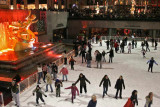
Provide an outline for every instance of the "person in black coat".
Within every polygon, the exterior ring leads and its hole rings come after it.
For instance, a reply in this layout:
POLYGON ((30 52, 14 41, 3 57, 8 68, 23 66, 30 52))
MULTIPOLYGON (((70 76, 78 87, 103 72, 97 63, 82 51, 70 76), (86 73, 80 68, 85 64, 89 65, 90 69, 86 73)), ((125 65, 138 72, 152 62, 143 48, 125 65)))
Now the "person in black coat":
POLYGON ((86 52, 84 48, 83 47, 81 51, 82 57, 82 62, 83 64, 83 59, 84 59, 86 63, 86 56, 85 58, 86 54, 85 56, 86 52))
POLYGON ((77 84, 80 80, 80 94, 82 94, 82 88, 84 88, 85 93, 87 93, 86 82, 87 81, 90 85, 90 81, 84 76, 86 75, 83 75, 82 73, 80 74, 78 80, 74 83, 77 84))
POLYGON ((89 102, 87 107, 96 107, 97 101, 97 99, 95 95, 92 95, 92 98, 89 102))
POLYGON ((97 67, 97 69, 99 64, 100 66, 100 70, 102 67, 102 60, 101 62, 102 58, 102 54, 98 51, 97 55, 96 56, 97 67))
POLYGON ((117 90, 115 98, 117 99, 117 97, 120 90, 120 92, 119 96, 122 100, 122 85, 125 90, 125 86, 124 81, 122 76, 120 76, 120 77, 117 81, 115 86, 115 90, 116 88, 117 90))
POLYGON ((106 93, 107 96, 108 86, 112 87, 111 86, 111 84, 110 80, 106 74, 101 81, 99 86, 100 88, 103 82, 103 99, 106 93))
POLYGON ((16 83, 20 82, 21 80, 21 78, 19 74, 15 74, 17 75, 11 80, 16 81, 16 83))
POLYGON ((146 52, 148 50, 150 53, 149 45, 148 41, 146 41, 146 52))
POLYGON ((39 104, 39 99, 41 99, 41 100, 44 104, 45 106, 45 102, 42 96, 43 94, 46 98, 48 96, 46 95, 45 94, 41 89, 38 84, 35 90, 33 90, 33 96, 35 95, 34 93, 36 93, 36 105, 37 107, 39 104))
POLYGON ((157 50, 157 48, 158 44, 156 40, 155 41, 155 49, 153 50, 157 50))
POLYGON ((135 103, 138 107, 137 93, 138 93, 137 90, 134 90, 132 93, 132 94, 131 98, 130 98, 132 102, 134 105, 135 107, 135 103))
POLYGON ((53 62, 52 69, 53 79, 56 80, 57 78, 58 68, 56 64, 54 63, 53 62))
POLYGON ((69 63, 70 65, 71 63, 71 70, 74 70, 74 63, 77 62, 73 59, 72 55, 70 60, 69 63))
POLYGON ((109 63, 112 63, 112 60, 114 56, 114 52, 112 48, 111 49, 109 52, 106 53, 109 53, 109 63))
POLYGON ((109 46, 110 42, 108 39, 106 42, 107 50, 109 50, 109 46))

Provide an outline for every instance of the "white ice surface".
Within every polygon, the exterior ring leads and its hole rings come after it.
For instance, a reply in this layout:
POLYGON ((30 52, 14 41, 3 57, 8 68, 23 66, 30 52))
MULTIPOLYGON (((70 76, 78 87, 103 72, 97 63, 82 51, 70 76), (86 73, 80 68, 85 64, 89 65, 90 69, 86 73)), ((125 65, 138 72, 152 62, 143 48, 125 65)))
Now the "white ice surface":
MULTIPOLYGON (((123 107, 129 97, 130 97, 133 90, 138 90, 138 99, 139 103, 138 107, 144 107, 146 94, 147 96, 151 90, 154 94, 153 104, 152 107, 160 107, 160 69, 159 71, 160 66, 154 65, 153 72, 155 73, 151 73, 147 71, 148 67, 149 66, 145 63, 153 56, 159 65, 160 65, 159 55, 160 53, 160 47, 159 49, 155 51, 153 47, 151 47, 151 42, 150 45, 151 52, 147 52, 146 57, 144 60, 141 53, 140 41, 138 44, 138 48, 132 50, 132 54, 126 54, 128 53, 122 54, 118 53, 117 55, 115 52, 115 56, 112 64, 107 63, 103 63, 102 68, 103 69, 97 69, 96 66, 95 59, 93 56, 92 64, 92 68, 87 68, 85 63, 81 64, 81 57, 75 58, 77 62, 76 62, 74 71, 70 70, 70 66, 68 64, 69 73, 68 77, 69 81, 67 82, 63 82, 63 86, 61 89, 61 97, 56 98, 55 95, 55 88, 53 83, 54 91, 54 93, 46 92, 48 93, 46 93, 48 97, 43 97, 46 103, 46 105, 44 106, 40 100, 39 101, 42 107, 88 107, 86 106, 91 98, 92 93, 93 94, 97 95, 97 107, 123 107), (70 90, 65 90, 63 89, 67 87, 72 85, 71 84, 77 80, 80 73, 83 73, 91 82, 90 86, 87 82, 87 86, 88 92, 87 94, 82 94, 81 98, 78 95, 74 101, 74 104, 71 103, 71 99, 70 90), (116 91, 114 88, 116 81, 119 77, 122 74, 126 87, 125 91, 124 89, 122 93, 122 95, 123 99, 117 99, 113 98, 115 95, 116 91), (108 91, 109 96, 105 96, 104 100, 102 97, 103 86, 99 87, 99 84, 101 80, 106 73, 109 77, 111 81, 111 86, 108 91)), ((32 91, 36 88, 36 83, 35 85, 26 90, 23 94, 20 95, 20 99, 21 107, 34 107, 36 104, 36 100, 35 96, 32 96, 32 91)), ((96 50, 100 50, 100 51, 104 50, 107 52, 105 43, 103 41, 103 46, 99 48, 99 44, 93 44, 93 49, 92 54, 96 50)), ((14 107, 14 103, 13 101, 6 107, 14 107)), ((43 84, 40 85, 45 92, 45 85, 42 81, 43 84)), ((58 74, 58 78, 62 79, 62 75, 58 74)), ((108 54, 106 58, 108 62, 108 54)), ((78 89, 79 87, 79 82, 77 85, 78 89)), ((125 49, 127 52, 127 47, 125 49)))

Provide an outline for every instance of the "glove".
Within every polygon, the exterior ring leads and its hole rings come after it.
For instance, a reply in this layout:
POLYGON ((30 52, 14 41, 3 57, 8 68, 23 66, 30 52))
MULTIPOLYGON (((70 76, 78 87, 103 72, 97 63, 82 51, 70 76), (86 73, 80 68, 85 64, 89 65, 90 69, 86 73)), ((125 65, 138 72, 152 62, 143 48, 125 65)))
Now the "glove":
POLYGON ((47 97, 47 95, 44 96, 47 97))
POLYGON ((33 95, 34 97, 34 92, 33 95))
POLYGON ((90 82, 89 84, 91 84, 90 82))
POLYGON ((99 87, 101 87, 100 84, 99 87))

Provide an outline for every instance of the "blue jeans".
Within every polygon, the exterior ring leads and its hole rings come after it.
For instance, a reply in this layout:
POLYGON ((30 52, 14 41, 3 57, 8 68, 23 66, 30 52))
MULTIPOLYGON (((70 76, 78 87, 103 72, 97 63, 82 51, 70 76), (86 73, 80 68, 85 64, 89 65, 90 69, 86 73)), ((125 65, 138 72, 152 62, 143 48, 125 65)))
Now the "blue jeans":
POLYGON ((55 72, 54 71, 53 76, 54 80, 58 79, 57 78, 57 73, 55 72))
POLYGON ((48 85, 50 85, 51 92, 53 92, 53 89, 51 84, 47 84, 46 87, 46 91, 48 91, 48 85))
POLYGON ((38 72, 38 83, 40 83, 40 79, 42 78, 42 72, 38 72))
POLYGON ((104 97, 106 93, 107 95, 108 87, 103 86, 103 95, 104 97))
POLYGON ((66 82, 68 80, 67 77, 67 75, 63 75, 63 82, 64 80, 64 76, 66 78, 66 82))

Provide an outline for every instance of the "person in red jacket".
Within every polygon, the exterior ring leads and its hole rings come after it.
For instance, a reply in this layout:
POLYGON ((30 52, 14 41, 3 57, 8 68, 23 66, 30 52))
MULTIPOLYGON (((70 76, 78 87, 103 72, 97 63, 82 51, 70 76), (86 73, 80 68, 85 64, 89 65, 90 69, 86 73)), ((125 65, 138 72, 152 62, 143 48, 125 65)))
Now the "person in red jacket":
POLYGON ((74 70, 74 63, 77 62, 73 59, 72 55, 70 60, 69 63, 70 65, 71 63, 71 70, 74 70))
POLYGON ((118 46, 118 42, 115 42, 114 46, 115 48, 115 52, 117 53, 119 45, 118 46))
POLYGON ((71 89, 72 96, 71 100, 72 98, 72 103, 75 103, 73 101, 76 97, 76 90, 79 97, 79 91, 75 84, 73 83, 71 87, 65 88, 66 89, 71 89))
POLYGON ((68 70, 65 66, 66 65, 64 65, 60 72, 61 73, 63 74, 63 80, 61 81, 64 81, 64 77, 66 77, 66 82, 68 79, 67 80, 68 70))

